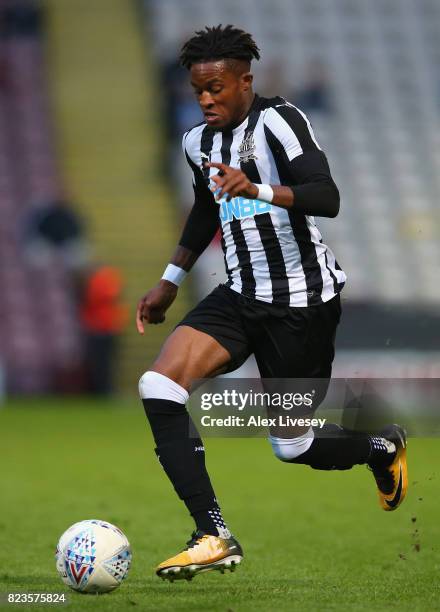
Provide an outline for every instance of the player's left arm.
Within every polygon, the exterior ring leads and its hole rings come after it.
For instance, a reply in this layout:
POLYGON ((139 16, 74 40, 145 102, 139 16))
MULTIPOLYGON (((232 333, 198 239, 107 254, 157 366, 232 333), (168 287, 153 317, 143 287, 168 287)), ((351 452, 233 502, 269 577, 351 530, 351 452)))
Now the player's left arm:
POLYGON ((211 177, 216 185, 216 200, 227 194, 228 200, 237 195, 264 200, 281 207, 293 210, 300 213, 315 216, 334 217, 338 214, 340 201, 338 189, 331 176, 330 169, 325 155, 317 143, 308 119, 294 107, 287 104, 278 109, 271 109, 271 116, 265 125, 266 137, 271 147, 282 185, 261 185, 252 183, 243 171, 218 163, 211 163, 210 166, 218 168, 220 173, 211 177))

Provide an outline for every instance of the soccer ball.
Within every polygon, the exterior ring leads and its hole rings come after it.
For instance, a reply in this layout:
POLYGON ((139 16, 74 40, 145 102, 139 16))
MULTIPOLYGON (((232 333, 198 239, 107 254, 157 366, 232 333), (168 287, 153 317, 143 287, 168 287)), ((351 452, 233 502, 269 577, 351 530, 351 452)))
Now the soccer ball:
POLYGON ((130 545, 126 537, 120 529, 108 522, 93 519, 75 523, 63 533, 58 543, 56 551, 56 567, 64 583, 76 591, 87 593, 103 593, 111 591, 118 587, 128 574, 132 557, 130 545))

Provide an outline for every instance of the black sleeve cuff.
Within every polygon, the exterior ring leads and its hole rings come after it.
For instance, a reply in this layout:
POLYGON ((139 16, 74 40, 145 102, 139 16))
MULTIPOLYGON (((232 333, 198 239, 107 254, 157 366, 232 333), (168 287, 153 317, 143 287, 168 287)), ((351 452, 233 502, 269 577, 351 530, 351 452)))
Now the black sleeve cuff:
POLYGON ((294 195, 294 199, 292 211, 308 215, 334 218, 338 214, 340 206, 340 201, 339 192, 333 180, 331 179, 324 181, 320 181, 299 185, 292 187, 294 195))
POLYGON ((289 175, 292 181, 291 185, 294 195, 294 199, 292 211, 312 216, 335 217, 339 211, 340 199, 338 189, 331 176, 329 166, 325 154, 320 150, 316 150, 306 152, 292 160, 289 165, 289 175))

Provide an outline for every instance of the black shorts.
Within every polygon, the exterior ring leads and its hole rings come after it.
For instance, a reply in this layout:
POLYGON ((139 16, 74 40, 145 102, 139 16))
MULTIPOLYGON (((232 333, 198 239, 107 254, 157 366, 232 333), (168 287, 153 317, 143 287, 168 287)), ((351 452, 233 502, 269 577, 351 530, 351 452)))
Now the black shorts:
POLYGON ((189 326, 206 333, 217 340, 231 354, 231 361, 226 372, 230 372, 241 366, 250 355, 254 353, 261 378, 330 378, 334 353, 334 343, 336 330, 341 314, 340 296, 338 295, 329 301, 316 306, 300 307, 279 306, 245 297, 223 285, 219 285, 191 311, 185 317, 179 324, 189 326))

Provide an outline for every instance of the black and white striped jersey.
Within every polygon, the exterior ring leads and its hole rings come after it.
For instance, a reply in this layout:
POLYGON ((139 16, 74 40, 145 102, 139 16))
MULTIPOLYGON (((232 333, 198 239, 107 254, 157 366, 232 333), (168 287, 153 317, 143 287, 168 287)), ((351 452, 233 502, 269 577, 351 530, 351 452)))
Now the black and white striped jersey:
POLYGON ((346 279, 332 252, 324 242, 312 216, 299 212, 301 201, 311 197, 311 187, 321 180, 332 182, 326 159, 317 142, 309 121, 300 110, 279 97, 269 99, 256 96, 248 116, 240 125, 231 130, 217 131, 203 123, 192 128, 183 137, 183 147, 186 158, 193 171, 193 182, 197 200, 202 198, 206 206, 218 209, 226 271, 228 277, 227 286, 239 293, 265 302, 303 307, 328 301, 341 291, 346 279), (220 162, 243 171, 253 183, 292 186, 295 194, 295 205, 289 210, 261 201, 236 196, 229 203, 224 196, 218 203, 209 188, 213 186, 210 176, 218 172, 217 168, 204 168, 205 161, 220 162), (313 156, 319 158, 320 170, 309 170, 313 156))

